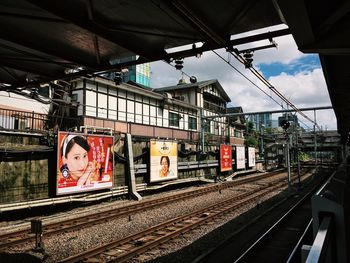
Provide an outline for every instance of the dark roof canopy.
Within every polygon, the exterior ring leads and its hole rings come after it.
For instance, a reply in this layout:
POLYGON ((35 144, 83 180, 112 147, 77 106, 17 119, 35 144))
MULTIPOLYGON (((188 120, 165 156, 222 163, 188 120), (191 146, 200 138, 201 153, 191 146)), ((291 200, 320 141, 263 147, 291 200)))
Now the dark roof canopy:
MULTIPOLYGON (((177 0, 173 1, 163 0, 150 1, 140 0, 127 1, 115 0, 2 0, 0 4, 0 52, 1 56, 0 83, 6 83, 14 86, 22 86, 35 81, 43 81, 66 77, 70 73, 82 75, 121 67, 125 64, 117 65, 121 59, 133 55, 139 55, 139 62, 128 62, 133 64, 172 58, 164 49, 197 42, 204 42, 207 50, 228 45, 231 35, 262 27, 282 23, 270 1, 233 1, 229 0, 211 1, 202 1, 198 0, 186 1, 177 0), (113 60, 116 66, 110 65, 113 60)), ((195 55, 195 51, 190 50, 186 55, 195 55)))
POLYGON ((193 56, 200 52, 221 47, 228 47, 272 36, 271 34, 255 37, 230 40, 232 35, 282 23, 286 23, 290 29, 274 35, 280 35, 291 31, 301 52, 319 53, 331 98, 338 120, 338 126, 344 138, 350 130, 349 75, 349 64, 346 59, 350 50, 349 26, 350 22, 350 5, 348 0, 326 0, 321 3, 316 0, 296 0, 292 1, 278 0, 221 0, 211 1, 193 0, 189 1, 181 0, 136 0, 130 1, 116 0, 1 0, 0 7, 0 89, 9 90, 34 85, 40 82, 80 75, 91 76, 102 71, 115 70, 127 65, 164 59, 168 61, 175 58, 193 56), (184 51, 169 54, 165 49, 197 42, 204 43, 202 47, 194 47, 184 51), (122 59, 131 55, 139 56, 137 61, 122 63, 122 59))

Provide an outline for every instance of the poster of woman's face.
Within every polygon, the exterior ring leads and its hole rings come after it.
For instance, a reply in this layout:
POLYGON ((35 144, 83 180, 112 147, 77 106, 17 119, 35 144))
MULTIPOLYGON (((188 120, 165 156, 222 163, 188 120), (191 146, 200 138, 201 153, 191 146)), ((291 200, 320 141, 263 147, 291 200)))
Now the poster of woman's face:
POLYGON ((177 142, 169 141, 155 140, 151 140, 150 145, 150 182, 154 182, 167 180, 172 179, 177 179, 177 142))
POLYGON ((77 133, 58 132, 58 151, 57 174, 56 179, 57 183, 56 194, 59 195, 96 190, 100 189, 113 187, 113 155, 111 151, 113 148, 113 137, 104 135, 88 135, 77 133))

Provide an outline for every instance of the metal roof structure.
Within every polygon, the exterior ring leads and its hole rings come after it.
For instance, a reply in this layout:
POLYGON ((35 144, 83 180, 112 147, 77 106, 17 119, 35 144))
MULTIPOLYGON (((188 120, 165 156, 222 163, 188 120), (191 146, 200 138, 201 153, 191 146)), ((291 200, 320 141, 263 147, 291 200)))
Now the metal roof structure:
POLYGON ((321 61, 332 103, 337 117, 339 131, 346 140, 350 130, 350 104, 347 99, 350 94, 349 84, 350 76, 349 64, 346 60, 350 50, 349 26, 350 20, 350 1, 342 0, 333 1, 301 0, 288 1, 278 0, 226 0, 206 1, 194 0, 190 1, 180 0, 136 0, 132 1, 118 0, 1 0, 0 8, 0 90, 21 89, 56 79, 67 79, 77 76, 93 76, 102 72, 119 70, 125 66, 164 59, 168 61, 178 58, 193 56, 201 52, 223 47, 230 48, 236 45, 291 33, 302 52, 320 54, 321 61), (238 39, 231 39, 232 35, 282 23, 288 24, 289 29, 238 39), (187 50, 170 53, 166 49, 200 42, 204 45, 200 47, 193 46, 187 50), (125 57, 137 55, 137 61, 122 62, 125 57))

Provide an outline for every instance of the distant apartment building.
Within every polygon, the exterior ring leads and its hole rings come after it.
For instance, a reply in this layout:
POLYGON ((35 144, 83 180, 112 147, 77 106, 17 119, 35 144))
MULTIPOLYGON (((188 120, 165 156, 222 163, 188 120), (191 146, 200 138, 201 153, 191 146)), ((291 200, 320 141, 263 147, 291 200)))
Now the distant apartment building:
POLYGON ((272 118, 272 114, 270 113, 262 113, 260 114, 250 115, 247 120, 253 123, 253 127, 256 131, 260 131, 261 128, 272 128, 273 124, 272 118))
MULTIPOLYGON (((104 74, 103 73, 103 77, 110 78, 108 79, 114 80, 117 75, 120 79, 120 81, 126 83, 130 81, 135 82, 144 86, 149 87, 150 87, 151 71, 150 63, 146 63, 142 64, 139 64, 127 67, 120 72, 112 72, 104 74)), ((116 62, 120 63, 121 62, 125 62, 129 61, 136 60, 136 56, 132 56, 125 59, 116 61, 116 62)))
POLYGON ((296 114, 287 113, 283 113, 285 114, 282 114, 282 116, 278 117, 278 125, 281 126, 282 121, 285 120, 289 121, 291 126, 295 127, 299 127, 300 126, 299 123, 298 118, 296 114))

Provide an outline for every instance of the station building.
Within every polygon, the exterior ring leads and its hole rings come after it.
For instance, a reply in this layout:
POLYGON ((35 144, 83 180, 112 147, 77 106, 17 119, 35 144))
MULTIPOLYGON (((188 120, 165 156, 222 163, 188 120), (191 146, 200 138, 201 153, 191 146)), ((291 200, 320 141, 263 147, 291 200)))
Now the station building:
POLYGON ((109 128, 117 132, 129 133, 133 136, 174 139, 192 143, 199 141, 202 127, 206 136, 206 141, 214 144, 226 142, 232 144, 244 145, 244 119, 240 118, 230 122, 228 117, 212 118, 208 119, 204 117, 227 113, 227 104, 231 99, 217 80, 210 80, 193 83, 183 83, 178 85, 154 89, 132 82, 116 84, 111 80, 98 77, 93 79, 81 78, 74 81, 72 91, 72 100, 77 102, 77 116, 82 117, 82 125, 109 128))
POLYGON ((232 145, 244 145, 244 118, 231 118, 227 117, 213 118, 215 115, 231 112, 226 105, 230 102, 229 96, 217 80, 210 80, 193 83, 182 83, 177 85, 155 89, 150 88, 132 81, 116 83, 109 79, 101 77, 89 78, 82 77, 71 82, 56 82, 55 94, 59 96, 52 99, 56 103, 56 107, 51 108, 49 114, 22 111, 8 108, 2 112, 3 129, 2 136, 10 137, 3 152, 0 170, 4 176, 0 180, 0 185, 3 190, 0 196, 0 203, 32 200, 52 197, 49 192, 50 184, 55 172, 50 169, 49 164, 54 155, 49 149, 43 149, 40 142, 54 127, 68 131, 79 131, 81 127, 85 127, 110 129, 114 135, 114 151, 117 157, 114 166, 114 189, 122 189, 119 191, 127 191, 128 180, 127 175, 127 168, 123 160, 125 156, 125 139, 124 134, 131 134, 133 152, 135 163, 136 182, 138 189, 146 189, 149 185, 149 171, 147 165, 149 161, 149 143, 151 139, 176 141, 178 146, 178 180, 185 180, 210 179, 217 174, 219 145, 224 143, 232 145), (4 125, 14 118, 26 119, 25 125, 8 126, 4 125), (29 149, 26 144, 35 144, 30 146, 30 150, 26 151, 22 148, 29 149), (16 140, 16 147, 8 146, 16 140), (203 144, 205 154, 201 153, 203 144), (9 147, 14 149, 9 153, 9 147), (58 108, 57 102, 61 103, 58 108))

